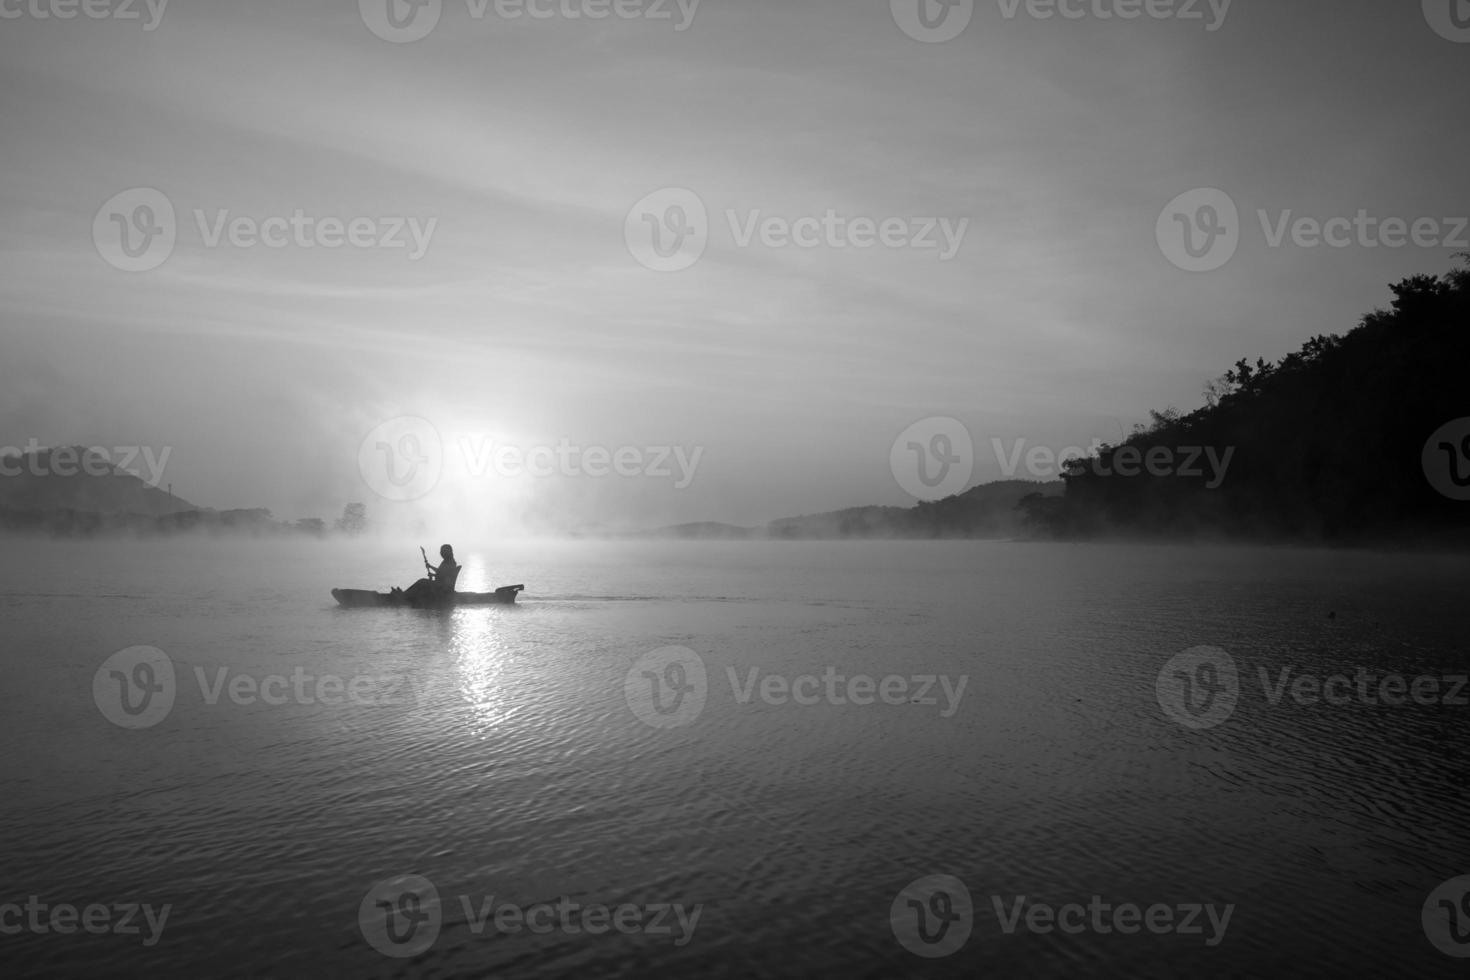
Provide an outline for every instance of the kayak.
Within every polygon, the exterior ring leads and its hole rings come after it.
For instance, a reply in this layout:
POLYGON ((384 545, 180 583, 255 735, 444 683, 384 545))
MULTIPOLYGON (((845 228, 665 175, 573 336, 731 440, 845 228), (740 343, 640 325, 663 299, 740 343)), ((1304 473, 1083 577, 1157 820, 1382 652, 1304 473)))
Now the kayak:
POLYGON ((413 603, 399 591, 384 593, 360 590, 332 589, 333 598, 342 606, 348 608, 398 607, 429 608, 514 604, 524 585, 514 585, 501 588, 492 593, 453 593, 449 596, 439 597, 426 597, 413 603))

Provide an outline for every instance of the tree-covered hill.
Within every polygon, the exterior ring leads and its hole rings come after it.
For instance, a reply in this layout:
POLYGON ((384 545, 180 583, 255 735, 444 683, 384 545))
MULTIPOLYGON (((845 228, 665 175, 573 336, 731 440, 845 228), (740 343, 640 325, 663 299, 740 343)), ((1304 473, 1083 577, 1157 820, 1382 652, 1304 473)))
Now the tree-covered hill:
MULTIPOLYGON (((1439 492, 1426 472, 1425 444, 1446 424, 1470 415, 1470 266, 1440 277, 1419 274, 1390 287, 1395 297, 1390 309, 1371 312, 1346 335, 1317 336, 1277 363, 1242 360, 1205 390, 1205 406, 1184 415, 1172 409, 1152 413, 1153 423, 1087 460, 1072 461, 1065 476, 1067 490, 1063 501, 1029 500, 1026 505, 1033 527, 1062 537, 1121 532, 1167 536, 1217 534, 1277 539, 1349 542, 1463 533, 1470 528, 1470 505, 1439 492), (1229 463, 1212 474, 1206 450, 1229 463)), ((1443 466, 1470 447, 1457 444, 1433 448, 1445 454, 1443 466)), ((1470 456, 1457 461, 1470 473, 1470 456)))

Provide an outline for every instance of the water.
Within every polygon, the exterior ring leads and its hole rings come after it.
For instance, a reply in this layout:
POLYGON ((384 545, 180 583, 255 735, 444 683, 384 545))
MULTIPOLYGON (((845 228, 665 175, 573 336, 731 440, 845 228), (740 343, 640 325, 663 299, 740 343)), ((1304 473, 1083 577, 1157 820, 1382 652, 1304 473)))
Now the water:
POLYGON ((366 544, 9 545, 0 589, 6 672, 0 902, 171 906, 155 944, 139 915, 140 935, 21 933, 0 937, 7 975, 426 976, 1022 975, 1223 976, 1251 973, 1448 975, 1462 964, 1431 946, 1420 917, 1431 890, 1469 869, 1466 706, 1271 703, 1258 673, 1450 675, 1467 670, 1461 604, 1470 575, 1467 559, 1280 550, 960 543, 525 544, 491 550, 460 546, 465 591, 525 581, 521 606, 437 611, 335 609, 327 589, 408 584, 418 555, 366 544), (1094 894, 1111 903, 1235 906, 1222 939, 1203 934, 1004 932, 993 902, 1088 903, 1094 894), (699 912, 691 931, 666 915, 671 934, 500 933, 475 921, 475 909, 560 902, 636 906, 645 925, 666 905, 699 912), (177 671, 174 705, 152 728, 125 729, 108 721, 93 694, 94 673, 113 652, 141 645, 162 649, 177 671), (1241 671, 1235 713, 1215 728, 1190 730, 1164 713, 1156 682, 1171 656, 1204 644, 1227 650, 1241 671), (889 908, 909 883, 932 874, 957 877, 974 899, 973 933, 948 957, 921 959, 896 939, 889 908), (374 884, 403 874, 427 877, 440 896, 438 938, 416 959, 387 958, 365 940, 358 913, 374 884), (693 650, 708 671, 704 708, 678 728, 646 725, 631 708, 624 684, 638 659, 669 645, 693 650), (759 696, 759 678, 824 673, 949 679, 916 704, 793 703, 759 696), (329 687, 324 705, 310 685, 328 674, 358 686, 355 700, 329 687), (273 701, 248 686, 281 676, 273 701), (298 671, 309 678, 304 698, 286 688, 298 671))

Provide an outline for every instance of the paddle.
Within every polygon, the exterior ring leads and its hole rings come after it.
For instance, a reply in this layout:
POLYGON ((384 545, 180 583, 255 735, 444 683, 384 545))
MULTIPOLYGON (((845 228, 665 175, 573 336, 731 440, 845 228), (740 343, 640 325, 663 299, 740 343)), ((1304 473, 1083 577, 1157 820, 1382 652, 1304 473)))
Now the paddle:
POLYGON ((434 579, 434 569, 433 567, 427 558, 426 549, 421 545, 421 554, 430 579, 434 579))

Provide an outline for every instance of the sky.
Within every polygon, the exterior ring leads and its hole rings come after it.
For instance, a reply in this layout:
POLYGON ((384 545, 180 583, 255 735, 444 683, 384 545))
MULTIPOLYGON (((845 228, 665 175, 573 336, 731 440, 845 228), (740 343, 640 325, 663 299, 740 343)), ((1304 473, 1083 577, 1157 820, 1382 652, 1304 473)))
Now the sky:
POLYGON ((630 528, 708 519, 744 524, 862 504, 909 505, 925 493, 900 462, 911 442, 939 453, 936 433, 968 436, 946 489, 1003 477, 1046 478, 1046 463, 1006 467, 1022 451, 1115 441, 1155 409, 1198 407, 1204 384, 1243 357, 1279 358, 1316 334, 1347 331, 1406 275, 1449 271, 1466 242, 1470 17, 1467 0, 1215 0, 956 0, 465 0, 87 1, 0 0, 0 446, 79 444, 169 452, 158 481, 200 506, 270 508, 279 518, 334 517, 352 500, 385 520, 473 521, 483 530, 630 528), (1326 244, 1294 221, 1352 218, 1326 244), (1419 232, 1399 243, 1390 218, 1419 232))

